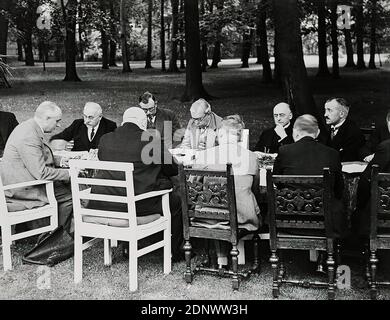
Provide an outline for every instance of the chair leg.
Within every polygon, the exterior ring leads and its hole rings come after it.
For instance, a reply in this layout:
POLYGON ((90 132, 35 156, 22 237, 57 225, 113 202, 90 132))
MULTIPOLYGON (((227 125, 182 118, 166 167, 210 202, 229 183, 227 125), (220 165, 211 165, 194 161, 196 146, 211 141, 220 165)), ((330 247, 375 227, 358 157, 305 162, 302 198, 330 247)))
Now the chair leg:
POLYGON ((370 264, 371 277, 370 288, 370 297, 372 300, 376 300, 377 296, 377 291, 376 276, 376 272, 377 268, 378 260, 376 256, 376 250, 371 250, 370 259, 369 258, 370 264))
POLYGON ((245 240, 241 239, 240 239, 238 243, 238 244, 237 248, 239 252, 238 259, 238 264, 240 265, 244 265, 245 263, 245 240))
POLYGON ((138 277, 138 268, 137 245, 137 241, 131 240, 129 242, 129 290, 133 292, 137 290, 138 288, 137 275, 138 277))
POLYGON ((185 254, 186 267, 185 276, 185 280, 187 283, 191 283, 192 281, 191 261, 191 252, 192 248, 191 244, 189 240, 185 240, 185 243, 183 247, 185 254))
POLYGON ((164 274, 169 274, 171 271, 171 233, 170 228, 168 228, 164 230, 164 236, 163 234, 164 239, 163 256, 164 254, 163 261, 163 270, 164 274))
POLYGON ((12 243, 11 238, 11 228, 6 226, 2 226, 1 228, 2 232, 2 241, 3 261, 3 265, 4 271, 11 270, 12 270, 11 246, 12 243))
POLYGON ((82 266, 83 262, 82 237, 76 231, 74 234, 74 282, 77 283, 81 282, 82 278, 82 266))
POLYGON ((271 253, 270 262, 272 267, 273 273, 273 282, 272 293, 274 298, 278 298, 279 294, 279 274, 278 269, 279 259, 276 253, 276 250, 272 250, 271 248, 271 253))
POLYGON ((230 253, 232 261, 233 280, 232 281, 234 291, 239 289, 238 265, 238 256, 239 252, 237 248, 237 245, 232 245, 232 249, 230 253))
POLYGON ((112 244, 112 240, 108 239, 104 239, 104 265, 106 266, 110 266, 112 263, 112 248, 111 250, 112 244))
POLYGON ((252 270, 256 272, 260 272, 260 268, 259 249, 259 243, 260 239, 257 233, 253 236, 253 256, 254 258, 253 263, 252 270))
POLYGON ((328 299, 330 300, 334 300, 335 298, 335 262, 333 256, 333 254, 330 250, 327 254, 327 261, 326 259, 328 274, 328 299))

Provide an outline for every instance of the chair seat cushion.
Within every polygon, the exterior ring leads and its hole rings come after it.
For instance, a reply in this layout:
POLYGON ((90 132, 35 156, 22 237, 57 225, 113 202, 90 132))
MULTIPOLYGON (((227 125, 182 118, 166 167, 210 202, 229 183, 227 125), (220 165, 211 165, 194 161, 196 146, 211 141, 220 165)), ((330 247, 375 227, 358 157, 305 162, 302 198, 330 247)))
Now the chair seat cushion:
MULTIPOLYGON (((86 215, 82 217, 83 222, 99 224, 116 227, 128 227, 129 225, 128 220, 126 219, 109 218, 103 217, 86 215)), ((159 214, 152 214, 150 215, 149 215, 137 217, 137 225, 141 225, 150 223, 159 219, 162 216, 159 214)))
POLYGON ((27 200, 10 198, 6 198, 6 203, 8 211, 9 212, 15 212, 20 211, 29 210, 47 205, 48 203, 43 201, 37 200, 27 200))

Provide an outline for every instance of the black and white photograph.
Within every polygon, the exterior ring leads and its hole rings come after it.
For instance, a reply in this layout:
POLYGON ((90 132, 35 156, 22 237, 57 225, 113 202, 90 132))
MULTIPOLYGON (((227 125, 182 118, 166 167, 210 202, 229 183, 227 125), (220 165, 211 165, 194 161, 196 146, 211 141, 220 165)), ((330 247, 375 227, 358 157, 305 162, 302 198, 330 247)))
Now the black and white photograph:
POLYGON ((280 301, 390 300, 390 0, 0 0, 0 300, 96 300, 133 302, 135 317, 171 318, 256 315, 266 300, 278 308, 280 301))

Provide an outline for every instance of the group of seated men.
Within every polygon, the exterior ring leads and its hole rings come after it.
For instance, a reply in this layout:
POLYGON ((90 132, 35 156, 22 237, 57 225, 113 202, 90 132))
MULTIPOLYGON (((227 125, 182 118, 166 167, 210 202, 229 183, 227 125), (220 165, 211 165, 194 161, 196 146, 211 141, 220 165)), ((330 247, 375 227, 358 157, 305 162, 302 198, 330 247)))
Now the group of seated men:
MULTIPOLYGON (((45 135, 54 132, 62 118, 61 109, 53 102, 45 101, 37 107, 34 117, 17 125, 14 115, 0 112, 1 131, 0 142, 5 145, 3 157, 0 163, 1 177, 4 185, 40 179, 54 181, 55 195, 58 202, 59 224, 72 232, 72 203, 68 169, 55 167, 53 153, 48 143, 60 139, 68 142, 67 148, 77 152, 98 148, 98 160, 126 162, 135 163, 134 178, 135 194, 171 188, 173 179, 178 173, 176 161, 166 160, 167 149, 173 146, 200 150, 194 164, 205 168, 232 162, 235 176, 237 209, 240 227, 255 231, 262 222, 259 207, 253 192, 258 184, 258 163, 256 154, 238 144, 245 126, 238 114, 222 118, 211 111, 211 105, 204 99, 197 100, 190 107, 191 118, 186 129, 182 129, 176 115, 170 110, 158 107, 154 95, 146 91, 139 99, 139 106, 129 108, 124 112, 121 126, 103 116, 101 105, 87 101, 83 111, 83 119, 77 119, 66 129, 46 140, 45 135), (151 140, 162 145, 163 152, 158 158, 162 161, 144 162, 142 151, 151 140), (158 134, 159 139, 144 139, 144 132, 150 132, 151 138, 158 134)), ((269 153, 278 153, 273 169, 275 174, 321 174, 324 167, 329 167, 335 173, 334 205, 332 205, 333 229, 335 236, 342 236, 345 228, 345 216, 342 203, 343 180, 341 174, 341 161, 371 160, 360 181, 358 192, 362 195, 359 199, 358 206, 360 225, 366 226, 369 195, 369 175, 371 164, 378 163, 381 171, 390 171, 390 140, 377 141, 377 150, 366 150, 364 137, 359 128, 349 117, 349 104, 342 98, 331 98, 325 104, 325 120, 330 130, 319 139, 320 129, 317 118, 307 114, 295 118, 288 103, 278 103, 273 110, 275 126, 264 130, 260 136, 254 150, 269 153)), ((15 202, 27 209, 44 204, 48 200, 42 186, 33 186, 22 190, 6 191, 7 203, 15 202)), ((174 260, 182 258, 182 229, 180 196, 174 193, 169 197, 172 217, 172 252, 174 260)), ((137 203, 137 215, 140 223, 146 223, 162 211, 160 198, 137 203)), ((387 134, 375 135, 389 140, 390 134, 387 128, 387 134)), ((89 207, 98 205, 90 201, 89 207)), ((368 230, 359 230, 363 235, 368 230)), ((378 132, 384 128, 378 127, 378 132)))

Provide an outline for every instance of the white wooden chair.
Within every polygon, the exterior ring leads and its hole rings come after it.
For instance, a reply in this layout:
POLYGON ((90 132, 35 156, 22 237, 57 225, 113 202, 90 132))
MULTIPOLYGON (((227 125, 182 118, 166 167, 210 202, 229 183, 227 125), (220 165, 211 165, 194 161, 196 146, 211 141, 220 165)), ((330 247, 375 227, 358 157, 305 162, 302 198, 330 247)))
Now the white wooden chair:
POLYGON ((243 148, 248 149, 249 149, 249 129, 244 129, 242 130, 241 141, 239 143, 243 148))
POLYGON ((172 190, 153 191, 135 196, 133 180, 133 163, 84 160, 70 160, 70 166, 75 228, 74 239, 75 244, 74 255, 74 281, 78 284, 82 279, 82 252, 100 240, 104 238, 104 265, 112 265, 112 242, 120 240, 129 242, 129 291, 136 291, 138 287, 137 274, 138 258, 152 251, 163 248, 163 273, 168 274, 171 270, 171 215, 169 205, 169 194, 172 190), (154 215, 156 220, 142 224, 136 217, 136 201, 150 198, 162 195, 162 205, 163 215, 154 215), (111 170, 124 172, 125 180, 115 180, 92 178, 78 178, 79 169, 111 170), (111 211, 83 208, 80 201, 85 199, 106 202, 127 203, 127 212, 111 211), (85 185, 120 187, 126 189, 126 195, 122 196, 91 193, 91 189, 85 189, 85 185), (163 231, 163 240, 138 250, 138 240, 163 231), (92 237, 93 239, 83 243, 83 237, 92 237))
POLYGON ((0 221, 2 240, 3 264, 4 271, 10 270, 12 269, 11 248, 13 241, 29 237, 46 232, 51 231, 58 227, 58 215, 57 202, 55 198, 54 191, 53 182, 51 181, 36 180, 4 186, 0 177, 0 221), (15 211, 10 208, 8 208, 4 191, 7 190, 19 188, 23 188, 38 185, 46 185, 46 192, 49 203, 40 207, 26 210, 15 211), (49 225, 18 233, 13 233, 14 225, 34 220, 49 217, 51 221, 49 225))

